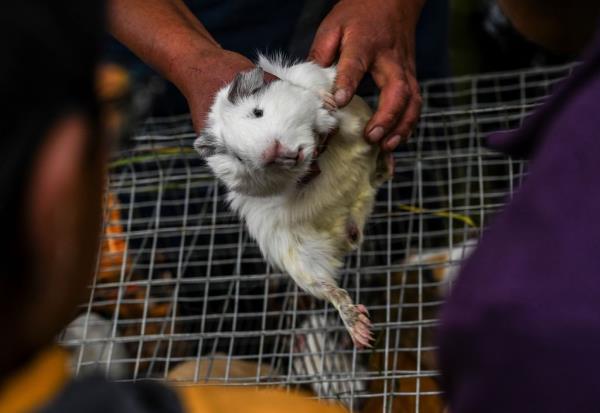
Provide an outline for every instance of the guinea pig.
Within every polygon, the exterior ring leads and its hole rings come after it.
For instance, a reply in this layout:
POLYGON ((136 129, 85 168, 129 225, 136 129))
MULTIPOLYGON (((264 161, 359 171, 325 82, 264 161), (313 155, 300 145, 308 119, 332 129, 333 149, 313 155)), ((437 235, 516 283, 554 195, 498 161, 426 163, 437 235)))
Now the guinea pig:
POLYGON ((279 58, 271 59, 261 56, 255 69, 240 74, 218 92, 208 115, 206 126, 193 145, 228 191, 227 198, 230 206, 244 221, 250 234, 257 242, 265 259, 274 266, 288 273, 300 287, 317 298, 328 300, 337 310, 355 345, 360 348, 370 346, 372 335, 367 309, 362 305, 355 305, 348 293, 339 287, 336 279, 345 255, 360 245, 365 222, 372 210, 377 188, 393 174, 392 158, 363 139, 363 130, 372 113, 365 101, 356 97, 343 109, 336 109, 331 93, 336 74, 335 67, 323 68, 311 62, 288 64, 279 58), (332 133, 327 148, 315 159, 320 137, 332 133), (315 161, 322 172, 312 180, 304 182, 315 161), (278 78, 270 82, 265 81, 265 71, 278 78))

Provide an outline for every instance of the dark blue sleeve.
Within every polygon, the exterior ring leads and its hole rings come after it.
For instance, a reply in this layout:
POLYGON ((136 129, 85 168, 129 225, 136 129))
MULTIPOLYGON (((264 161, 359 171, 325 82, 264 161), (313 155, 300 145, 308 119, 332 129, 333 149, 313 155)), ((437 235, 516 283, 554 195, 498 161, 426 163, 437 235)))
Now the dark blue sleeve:
POLYGON ((254 58, 257 51, 263 52, 287 50, 290 41, 296 28, 296 22, 303 8, 305 0, 289 0, 285 1, 277 0, 186 0, 187 5, 200 20, 215 39, 226 49, 238 52, 250 58, 254 58))

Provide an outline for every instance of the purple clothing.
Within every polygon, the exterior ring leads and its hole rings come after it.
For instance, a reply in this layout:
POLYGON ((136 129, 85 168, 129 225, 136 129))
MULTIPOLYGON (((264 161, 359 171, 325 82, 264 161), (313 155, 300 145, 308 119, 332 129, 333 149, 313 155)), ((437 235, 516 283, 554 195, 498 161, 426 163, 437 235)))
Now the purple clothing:
POLYGON ((600 37, 593 46, 588 52, 586 60, 543 107, 527 120, 518 132, 493 136, 489 142, 491 146, 516 156, 531 159, 528 176, 512 200, 494 220, 493 224, 485 233, 478 249, 467 261, 443 310, 440 331, 440 364, 449 407, 452 413, 488 412, 600 412, 600 37))

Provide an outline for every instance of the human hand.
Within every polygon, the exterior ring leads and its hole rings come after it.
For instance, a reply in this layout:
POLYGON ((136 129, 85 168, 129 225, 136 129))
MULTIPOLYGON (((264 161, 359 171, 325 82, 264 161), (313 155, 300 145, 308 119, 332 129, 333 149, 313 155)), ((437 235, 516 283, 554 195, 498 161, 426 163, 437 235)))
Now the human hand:
POLYGON ((254 67, 251 61, 239 54, 222 49, 206 29, 181 0, 109 0, 108 5, 108 17, 111 33, 142 59, 169 80, 174 83, 187 99, 196 131, 200 132, 204 125, 206 115, 218 90, 234 79, 237 73, 254 67))
POLYGON ((203 129, 207 114, 213 102, 215 94, 224 86, 233 80, 238 73, 251 69, 255 66, 249 59, 237 53, 218 48, 212 48, 209 50, 190 57, 180 62, 181 66, 174 77, 174 82, 187 99, 195 131, 199 133, 203 129))
POLYGON ((311 48, 310 58, 322 66, 330 66, 339 55, 337 67, 338 73, 334 90, 335 102, 341 107, 349 103, 365 73, 369 71, 381 91, 378 108, 376 112, 365 128, 365 135, 369 141, 380 144, 384 150, 391 151, 401 142, 408 138, 420 115, 422 100, 416 79, 415 60, 415 29, 424 0, 340 0, 320 25, 311 48))

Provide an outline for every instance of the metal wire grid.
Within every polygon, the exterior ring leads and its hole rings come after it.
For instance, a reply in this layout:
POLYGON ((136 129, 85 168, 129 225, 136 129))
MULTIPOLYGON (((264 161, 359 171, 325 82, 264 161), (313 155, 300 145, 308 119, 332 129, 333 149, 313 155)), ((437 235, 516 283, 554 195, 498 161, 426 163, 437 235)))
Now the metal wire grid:
POLYGON ((348 257, 339 281, 357 301, 369 306, 377 342, 372 350, 356 351, 350 344, 332 306, 307 296, 285 275, 265 264, 257 247, 223 201, 225 192, 190 148, 194 137, 189 116, 149 119, 134 136, 132 147, 115 152, 110 168, 105 218, 105 237, 88 303, 74 330, 67 331, 61 342, 74 350, 73 365, 78 374, 95 368, 121 380, 173 380, 210 384, 268 385, 309 391, 321 399, 338 399, 354 411, 402 411, 429 412, 442 410, 434 351, 434 334, 446 276, 463 256, 450 253, 477 239, 492 214, 499 210, 526 174, 525 164, 486 149, 481 142, 488 132, 516 128, 528 112, 543 101, 555 83, 569 74, 573 65, 428 82, 423 85, 424 109, 421 121, 410 144, 396 153, 396 176, 381 189, 360 250, 348 257), (433 251, 448 254, 430 262, 425 258, 433 251))

